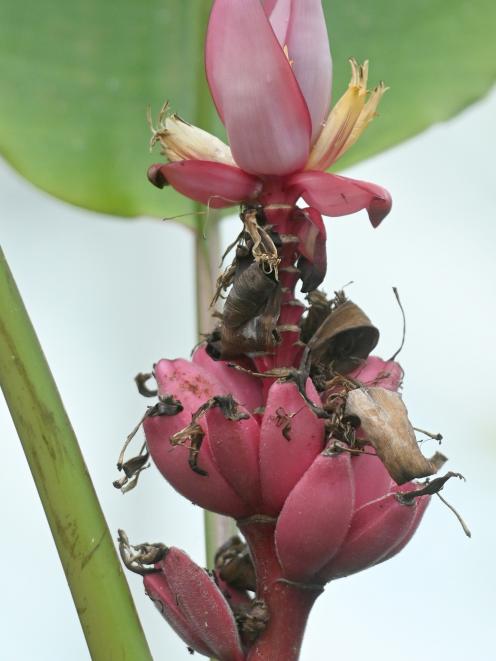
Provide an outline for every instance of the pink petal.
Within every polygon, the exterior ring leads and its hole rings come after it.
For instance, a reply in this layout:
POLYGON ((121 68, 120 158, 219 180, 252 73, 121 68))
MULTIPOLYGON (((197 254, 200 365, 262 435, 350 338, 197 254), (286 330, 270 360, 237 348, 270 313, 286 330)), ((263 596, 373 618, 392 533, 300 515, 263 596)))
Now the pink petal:
POLYGON ((264 0, 263 5, 266 15, 269 17, 270 23, 281 47, 285 46, 287 42, 287 33, 290 19, 292 0, 264 0))
POLYGON ((151 599, 164 618, 184 642, 190 648, 205 656, 211 657, 215 654, 198 634, 179 608, 165 576, 162 572, 152 573, 144 576, 144 585, 146 593, 151 599))
POLYGON ((391 492, 396 485, 390 476, 381 460, 375 454, 371 455, 375 451, 371 448, 366 446, 363 451, 371 454, 363 454, 352 458, 351 463, 354 475, 355 493, 355 509, 358 509, 364 505, 372 501, 382 497, 391 492))
POLYGON ((377 563, 391 551, 406 535, 415 517, 417 504, 407 505, 401 504, 396 498, 394 494, 389 494, 363 506, 354 514, 349 532, 339 551, 332 561, 321 571, 321 578, 326 581, 346 576, 365 569, 377 563))
POLYGON ((263 391, 261 379, 240 371, 228 366, 228 362, 220 360, 218 361, 212 359, 207 353, 204 344, 195 351, 192 358, 192 362, 206 370, 214 378, 222 384, 227 393, 232 394, 235 401, 251 412, 255 409, 263 405, 262 392, 263 391))
POLYGON ((311 121, 306 104, 286 56, 279 44, 259 0, 216 0, 211 13, 206 42, 206 72, 213 98, 226 127, 234 159, 243 170, 252 173, 270 175, 285 175, 303 168, 308 157, 311 133, 311 121))
MULTIPOLYGON (((240 518, 248 515, 250 511, 246 504, 242 501, 220 473, 211 453, 207 434, 204 438, 197 459, 197 465, 202 469, 207 472, 206 476, 193 471, 188 462, 189 456, 188 448, 182 445, 170 445, 170 437, 175 433, 186 427, 191 421, 191 411, 186 410, 174 416, 160 416, 147 418, 143 425, 150 454, 157 467, 174 489, 194 503, 206 509, 236 518, 240 518)), ((205 430, 204 421, 201 427, 205 430)))
POLYGON ((189 198, 213 208, 223 208, 239 204, 256 198, 261 189, 261 184, 258 179, 235 167, 220 163, 216 163, 209 161, 187 160, 160 165, 159 171, 163 178, 176 190, 189 198))
POLYGON ((308 204, 314 207, 326 216, 340 216, 354 213, 362 209, 366 209, 373 227, 377 227, 391 209, 392 203, 389 192, 381 187, 374 184, 341 176, 318 171, 306 171, 294 175, 287 181, 287 188, 301 195, 308 204))
MULTIPOLYGON (((234 420, 227 419, 219 407, 210 410, 205 416, 208 428, 208 438, 213 457, 220 472, 240 498, 245 502, 249 503, 255 512, 260 511, 261 499, 260 481, 258 457, 260 429, 259 425, 251 416, 246 419, 234 420)), ((238 413, 244 413, 242 407, 238 407, 238 413)))
POLYGON ((224 597, 207 572, 191 560, 187 554, 177 548, 171 548, 162 561, 161 565, 166 576, 170 587, 180 608, 197 632, 213 652, 213 656, 226 661, 243 661, 244 657, 235 620, 232 612, 224 597))
MULTIPOLYGON (((275 515, 280 511, 288 495, 319 453, 324 449, 324 422, 314 414, 304 400, 293 382, 275 382, 270 388, 261 427, 260 442, 260 469, 263 501, 266 509, 275 515)), ((310 379, 307 382, 307 394, 312 402, 320 404, 318 396, 310 379)))
POLYGON ((397 392, 402 382, 404 374, 402 367, 396 361, 385 361, 378 357, 374 356, 369 356, 365 362, 347 375, 349 377, 369 387, 374 386, 379 386, 383 388, 397 392))
POLYGON ((340 547, 349 529, 353 513, 354 497, 353 478, 350 455, 344 452, 338 455, 319 455, 289 495, 278 518, 275 535, 277 551, 286 578, 296 581, 311 582, 319 570, 331 560, 340 547))
POLYGON ((294 74, 297 80, 306 102, 312 122, 312 143, 317 137, 328 114, 331 97, 332 75, 332 62, 326 24, 321 0, 299 0, 292 2, 291 17, 287 37, 288 52, 294 74))

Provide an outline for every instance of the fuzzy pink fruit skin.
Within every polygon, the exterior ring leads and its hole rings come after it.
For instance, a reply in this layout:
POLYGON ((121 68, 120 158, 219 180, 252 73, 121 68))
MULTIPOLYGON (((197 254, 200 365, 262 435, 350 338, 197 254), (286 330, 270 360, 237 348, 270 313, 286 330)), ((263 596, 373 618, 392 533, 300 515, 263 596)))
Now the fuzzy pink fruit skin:
MULTIPOLYGON (((276 382, 270 387, 260 433, 260 471, 263 501, 267 511, 275 515, 279 513, 288 495, 324 446, 324 422, 312 412, 300 394, 296 385, 290 382, 276 382), (283 433, 286 421, 285 415, 290 424, 286 439, 283 433)), ((307 380, 307 396, 315 403, 319 402, 318 395, 312 382, 307 380)))
POLYGON ((354 498, 354 486, 350 454, 327 455, 320 453, 289 495, 278 518, 275 534, 277 552, 285 576, 291 580, 301 582, 312 582, 320 569, 329 562, 338 551, 349 530, 353 514, 354 498))
MULTIPOLYGON (((204 438, 197 459, 198 466, 207 472, 207 476, 200 475, 192 470, 188 463, 188 448, 181 445, 172 446, 169 439, 173 434, 187 426, 191 420, 191 415, 184 411, 178 415, 169 417, 163 416, 149 418, 145 420, 143 425, 150 454, 157 467, 170 484, 182 495, 192 502, 208 510, 237 518, 247 516, 250 512, 248 506, 243 502, 221 474, 212 456, 207 434, 204 438)), ((203 420, 200 425, 205 430, 205 424, 203 420)))
POLYGON ((171 548, 160 564, 171 590, 180 609, 184 614, 197 634, 220 661, 243 661, 244 657, 235 620, 232 612, 224 597, 210 576, 204 570, 191 560, 187 554, 177 548, 171 548))
POLYGON ((319 573, 319 577, 325 582, 350 575, 363 570, 376 564, 396 547, 400 544, 410 529, 415 519, 417 504, 405 505, 399 502, 394 494, 388 494, 363 506, 354 514, 348 534, 339 551, 327 566, 319 573))
POLYGON ((182 403, 184 410, 176 415, 149 417, 143 423, 148 449, 153 460, 162 474, 177 491, 190 500, 206 509, 238 518, 249 514, 249 509, 232 488, 221 474, 213 458, 208 439, 208 433, 205 420, 200 418, 199 423, 205 434, 198 456, 197 464, 209 474, 205 476, 194 473, 188 463, 188 448, 182 445, 173 446, 170 442, 171 436, 186 427, 191 421, 192 414, 203 404, 215 395, 227 395, 226 389, 212 377, 204 369, 185 360, 161 360, 154 366, 159 395, 164 396, 171 395, 182 403))
POLYGON ((171 590, 166 577, 161 571, 156 573, 149 574, 144 577, 144 585, 146 594, 150 597, 164 618, 188 647, 205 656, 212 656, 213 652, 195 630, 184 614, 180 610, 175 596, 171 590))
POLYGON ((203 345, 196 349, 192 357, 192 362, 207 371, 209 375, 214 378, 231 394, 236 402, 251 412, 263 405, 263 391, 261 379, 241 371, 229 366, 227 362, 221 360, 215 361, 207 354, 205 346, 203 345))
MULTIPOLYGON (((262 511, 259 463, 258 458, 260 427, 253 417, 239 420, 228 420, 219 408, 214 408, 207 413, 205 417, 208 427, 208 439, 214 460, 220 472, 240 498, 249 505, 251 511, 262 511)), ((238 407, 239 414, 245 411, 242 407, 238 407)))
POLYGON ((367 503, 377 499, 391 492, 394 488, 395 484, 381 461, 375 454, 373 448, 366 446, 363 454, 351 458, 351 464, 354 476, 355 494, 355 509, 357 510, 367 503))

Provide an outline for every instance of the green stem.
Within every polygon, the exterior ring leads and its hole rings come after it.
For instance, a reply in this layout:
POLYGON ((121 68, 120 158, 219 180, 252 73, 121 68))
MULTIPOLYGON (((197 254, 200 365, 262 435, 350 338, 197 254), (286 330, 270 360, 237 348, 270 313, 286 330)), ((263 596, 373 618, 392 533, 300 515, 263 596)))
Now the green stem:
MULTIPOLYGON (((210 306, 214 290, 220 258, 220 247, 218 226, 219 216, 213 209, 207 209, 208 216, 205 224, 201 219, 197 224, 195 236, 196 292, 197 326, 199 339, 202 334, 212 329, 212 320, 210 306), (205 230, 206 238, 202 235, 205 230)), ((207 130, 211 127, 215 113, 206 81, 203 55, 203 47, 210 8, 211 3, 203 3, 203 14, 199 19, 198 24, 199 30, 197 43, 201 45, 196 75, 196 105, 195 122, 197 126, 207 130)), ((211 568, 216 550, 225 541, 236 532, 234 521, 219 515, 206 511, 204 515, 205 535, 205 546, 207 566, 211 568)), ((196 210, 204 214, 206 209, 201 205, 197 205, 196 210)), ((203 215, 197 217, 203 219, 203 215)))
POLYGON ((152 658, 145 638, 104 517, 74 433, 44 355, 3 254, 0 248, 0 382, 23 447, 50 526, 93 661, 146 661, 152 658))
MULTIPOLYGON (((195 232, 196 295, 197 324, 198 336, 212 329, 213 321, 210 308, 210 303, 212 299, 219 261, 219 242, 218 219, 212 216, 208 231, 208 243, 199 229, 195 232)), ((214 563, 214 556, 217 548, 236 532, 234 521, 226 517, 209 512, 204 510, 206 563, 208 567, 212 568, 214 563)))

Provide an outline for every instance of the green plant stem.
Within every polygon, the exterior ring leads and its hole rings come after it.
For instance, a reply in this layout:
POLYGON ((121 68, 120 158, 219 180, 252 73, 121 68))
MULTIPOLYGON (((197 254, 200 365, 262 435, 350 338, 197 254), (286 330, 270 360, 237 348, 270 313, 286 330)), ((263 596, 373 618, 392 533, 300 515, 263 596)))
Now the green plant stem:
MULTIPOLYGON (((210 304, 213 296, 220 260, 219 221, 218 213, 211 209, 207 209, 207 222, 198 221, 195 236, 196 294, 197 325, 198 337, 213 328, 210 304)), ((217 548, 232 535, 236 533, 235 523, 228 518, 206 511, 204 515, 206 561, 209 568, 213 568, 214 556, 217 548)), ((203 58, 199 58, 196 73, 196 106, 195 121, 196 125, 208 130, 213 122, 215 112, 206 80, 204 63, 203 58)), ((203 4, 203 12, 198 21, 198 43, 204 44, 205 34, 205 27, 208 21, 211 3, 207 2, 203 4)), ((205 208, 201 205, 196 205, 196 211, 205 214, 205 208)), ((204 219, 203 215, 198 215, 198 219, 204 219)))
POLYGON ((44 355, 3 254, 0 248, 0 379, 2 388, 25 453, 49 523, 93 661, 146 661, 152 658, 145 638, 104 517, 74 433, 44 355))
MULTIPOLYGON (((213 217, 210 222, 208 232, 208 242, 203 236, 199 228, 195 234, 196 295, 196 303, 198 336, 212 329, 213 323, 210 306, 214 291, 214 285, 216 278, 220 259, 219 254, 219 226, 218 219, 213 217)), ((205 546, 207 566, 212 569, 214 562, 214 556, 218 547, 236 532, 234 521, 226 517, 209 512, 204 510, 205 546)))

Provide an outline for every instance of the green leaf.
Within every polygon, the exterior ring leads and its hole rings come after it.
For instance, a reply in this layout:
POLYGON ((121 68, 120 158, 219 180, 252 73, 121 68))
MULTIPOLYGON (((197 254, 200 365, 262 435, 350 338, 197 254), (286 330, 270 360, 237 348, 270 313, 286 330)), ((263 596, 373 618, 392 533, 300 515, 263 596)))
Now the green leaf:
POLYGON ((375 0, 371 3, 364 0, 324 0, 334 64, 333 100, 337 100, 349 83, 349 69, 345 65, 346 58, 352 56, 361 61, 370 59, 369 88, 383 80, 391 88, 383 98, 376 118, 357 143, 338 163, 341 169, 391 147, 424 130, 435 123, 447 120, 484 95, 494 83, 496 76, 496 60, 494 56, 494 24, 496 20, 496 4, 491 0, 375 0))
MULTIPOLYGON (((147 104, 155 116, 166 98, 183 118, 223 135, 205 85, 203 65, 203 42, 211 0, 71 0, 23 0, 3 0, 0 11, 0 150, 8 161, 37 186, 68 202, 110 214, 168 216, 189 212, 193 206, 171 190, 159 191, 146 182, 146 167, 161 157, 148 151, 149 131, 146 122, 147 104)), ((439 121, 449 118, 485 93, 494 79, 495 60, 491 53, 496 5, 492 0, 413 0, 404 3, 396 0, 324 0, 333 52, 335 78, 334 99, 346 89, 349 76, 348 56, 371 60, 371 84, 382 78, 392 87, 381 104, 380 116, 339 164, 341 168, 387 148, 439 121)), ((179 219, 192 226, 197 225, 195 216, 179 219)))

